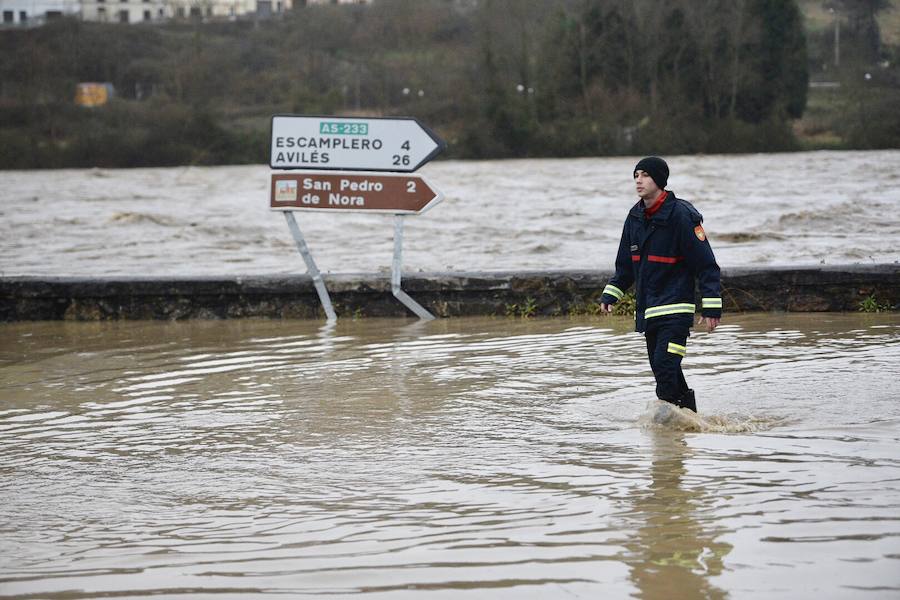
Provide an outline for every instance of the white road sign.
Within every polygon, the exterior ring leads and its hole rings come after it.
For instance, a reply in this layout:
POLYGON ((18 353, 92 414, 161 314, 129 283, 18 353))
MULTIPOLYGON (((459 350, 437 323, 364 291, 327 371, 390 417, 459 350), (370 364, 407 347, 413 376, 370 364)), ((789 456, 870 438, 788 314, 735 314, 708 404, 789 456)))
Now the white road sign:
POLYGON ((447 146, 444 142, 414 118, 355 118, 320 116, 276 115, 272 117, 270 166, 274 169, 329 169, 340 170, 412 172, 433 158, 447 146))

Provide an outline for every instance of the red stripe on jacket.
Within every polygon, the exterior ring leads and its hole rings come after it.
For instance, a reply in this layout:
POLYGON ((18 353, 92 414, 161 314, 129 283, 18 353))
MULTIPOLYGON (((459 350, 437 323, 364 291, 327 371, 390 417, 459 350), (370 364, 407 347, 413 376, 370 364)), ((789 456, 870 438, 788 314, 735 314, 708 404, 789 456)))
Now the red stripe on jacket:
POLYGON ((684 260, 684 256, 672 257, 661 256, 651 255, 647 256, 648 261, 653 262, 665 263, 670 264, 674 264, 684 260))

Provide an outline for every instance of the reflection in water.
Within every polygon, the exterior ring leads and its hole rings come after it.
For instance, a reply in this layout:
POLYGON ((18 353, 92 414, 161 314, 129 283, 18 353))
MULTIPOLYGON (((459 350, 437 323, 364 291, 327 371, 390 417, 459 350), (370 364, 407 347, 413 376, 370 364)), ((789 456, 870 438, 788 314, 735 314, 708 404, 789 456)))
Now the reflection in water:
POLYGON ((21 323, 0 325, 0 595, 43 598, 323 596, 497 598, 597 597, 690 598, 818 598, 828 594, 869 598, 896 597, 900 531, 900 399, 895 384, 900 348, 900 320, 894 315, 735 315, 713 335, 695 334, 688 366, 703 417, 718 428, 689 433, 641 427, 655 385, 630 319, 465 319, 410 323, 406 321, 245 321, 170 323, 21 323))
POLYGON ((705 494, 715 493, 715 489, 707 490, 697 481, 689 482, 685 461, 690 460, 692 453, 684 439, 684 434, 653 431, 651 435, 652 447, 649 488, 634 494, 633 518, 643 521, 637 525, 635 536, 628 545, 630 553, 626 560, 631 568, 631 577, 640 592, 639 597, 651 600, 671 598, 675 589, 679 598, 725 598, 727 594, 713 585, 709 578, 722 572, 724 558, 731 549, 730 544, 717 541, 718 531, 712 530, 704 515, 711 507, 705 494))

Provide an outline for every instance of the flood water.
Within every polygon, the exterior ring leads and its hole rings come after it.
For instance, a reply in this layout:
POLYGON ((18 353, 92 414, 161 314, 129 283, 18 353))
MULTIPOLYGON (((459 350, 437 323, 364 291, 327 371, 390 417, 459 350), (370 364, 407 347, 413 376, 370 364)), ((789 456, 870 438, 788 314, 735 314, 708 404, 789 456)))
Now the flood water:
MULTIPOLYGON (((281 213, 268 210, 269 167, 259 166, 114 170, 0 171, 0 275, 180 275, 253 275, 306 272, 281 213)), ((900 262, 900 221, 895 217, 900 200, 900 150, 668 157, 672 173, 667 187, 694 204, 705 217, 704 225, 721 266, 870 264, 900 262)), ((405 219, 404 268, 410 272, 540 269, 611 269, 627 211, 637 201, 631 176, 637 157, 435 162, 420 170, 447 198, 425 214, 405 219)), ((321 271, 337 273, 387 271, 391 266, 393 225, 389 215, 303 213, 298 213, 298 221, 321 271)))
POLYGON ((419 323, 402 320, 343 320, 330 327, 311 321, 28 323, 0 324, 0 596, 23 598, 245 598, 257 596, 396 599, 491 598, 897 598, 900 594, 900 317, 894 314, 731 315, 715 334, 695 333, 688 343, 686 373, 708 425, 692 432, 645 425, 654 391, 641 339, 628 318, 518 319, 458 319, 419 323))

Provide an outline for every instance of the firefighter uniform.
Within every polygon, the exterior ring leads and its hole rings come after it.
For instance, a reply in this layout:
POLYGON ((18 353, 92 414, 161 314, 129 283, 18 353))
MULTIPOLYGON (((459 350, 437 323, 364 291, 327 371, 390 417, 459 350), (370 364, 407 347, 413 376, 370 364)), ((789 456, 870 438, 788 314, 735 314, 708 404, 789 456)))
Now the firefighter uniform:
POLYGON ((657 202, 652 213, 648 215, 641 200, 631 209, 626 219, 615 263, 616 271, 602 292, 601 303, 612 304, 616 303, 631 286, 635 286, 636 309, 635 313, 636 331, 645 333, 649 360, 657 383, 656 392, 660 399, 696 411, 693 391, 688 388, 680 364, 686 353, 687 340, 696 310, 695 285, 699 287, 700 310, 703 317, 720 318, 722 310, 720 271, 702 225, 702 215, 688 202, 678 198, 670 191, 665 191, 665 197, 657 202))

